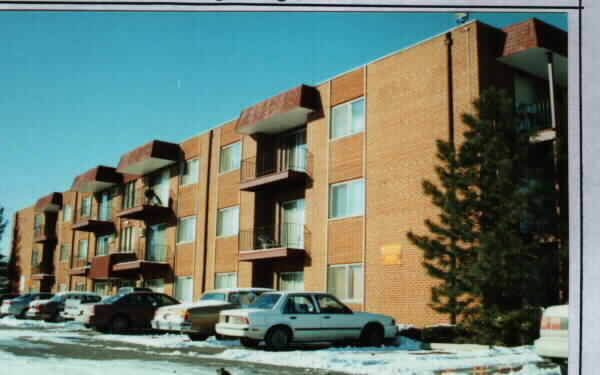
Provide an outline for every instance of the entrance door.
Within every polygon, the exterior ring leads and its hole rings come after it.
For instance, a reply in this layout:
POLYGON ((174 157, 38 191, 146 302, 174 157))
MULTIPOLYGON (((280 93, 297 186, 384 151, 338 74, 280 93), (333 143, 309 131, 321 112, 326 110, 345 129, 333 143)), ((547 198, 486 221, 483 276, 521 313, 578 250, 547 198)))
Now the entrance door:
POLYGON ((166 224, 159 224, 155 225, 148 226, 147 233, 146 260, 162 262, 166 261, 166 224))
POLYGON ((168 207, 169 203, 169 169, 164 169, 151 177, 150 185, 155 194, 154 200, 152 203, 160 205, 164 207, 168 207))
POLYGON ((281 236, 282 242, 282 246, 291 248, 302 249, 304 248, 304 234, 305 212, 305 203, 303 198, 299 200, 289 201, 282 204, 283 211, 282 216, 281 236))
POLYGON ((192 277, 178 277, 176 280, 176 285, 175 298, 182 302, 192 302, 193 298, 193 281, 192 277))

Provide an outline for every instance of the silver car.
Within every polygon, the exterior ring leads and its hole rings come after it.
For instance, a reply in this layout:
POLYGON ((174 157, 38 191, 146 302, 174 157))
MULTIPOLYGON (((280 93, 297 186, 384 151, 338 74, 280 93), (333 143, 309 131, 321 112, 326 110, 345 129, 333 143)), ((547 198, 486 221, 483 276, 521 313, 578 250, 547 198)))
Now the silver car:
POLYGON ((15 316, 18 318, 24 318, 27 311, 29 307, 30 302, 37 300, 46 299, 50 299, 55 295, 52 293, 29 293, 20 296, 16 298, 9 300, 5 300, 0 308, 0 316, 11 315, 15 316))

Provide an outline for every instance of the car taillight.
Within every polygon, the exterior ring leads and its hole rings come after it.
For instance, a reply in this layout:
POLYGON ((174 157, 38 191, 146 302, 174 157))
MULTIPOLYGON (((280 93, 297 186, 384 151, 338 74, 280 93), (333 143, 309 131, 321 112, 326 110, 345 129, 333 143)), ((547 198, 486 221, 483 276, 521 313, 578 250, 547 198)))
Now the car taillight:
POLYGON ((38 311, 41 311, 41 305, 38 305, 34 306, 34 309, 38 311))
POLYGON ((564 330, 568 329, 568 320, 567 318, 547 316, 542 318, 540 328, 543 330, 564 330))
POLYGON ((249 321, 247 317, 237 316, 230 316, 229 321, 230 323, 237 324, 249 324, 249 321))
POLYGON ((180 314, 183 320, 185 321, 189 320, 189 312, 186 310, 184 310, 180 312, 180 314))

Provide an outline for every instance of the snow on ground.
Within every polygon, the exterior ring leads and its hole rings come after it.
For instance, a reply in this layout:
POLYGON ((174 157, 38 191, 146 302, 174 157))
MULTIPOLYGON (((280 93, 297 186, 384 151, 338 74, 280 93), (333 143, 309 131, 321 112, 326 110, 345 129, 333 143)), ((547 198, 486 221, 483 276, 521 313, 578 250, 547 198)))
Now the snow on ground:
MULTIPOLYGON (((379 348, 339 347, 330 347, 323 349, 308 349, 279 352, 245 349, 238 340, 218 340, 212 337, 204 341, 192 341, 185 335, 176 334, 154 335, 122 335, 100 334, 92 336, 86 335, 89 340, 100 341, 114 341, 141 345, 154 348, 173 349, 172 355, 188 355, 200 358, 214 358, 237 361, 338 371, 356 374, 429 375, 441 370, 470 368, 480 366, 523 366, 522 370, 510 372, 511 375, 561 375, 558 369, 540 369, 534 364, 543 360, 535 354, 532 346, 512 348, 495 347, 491 348, 473 349, 462 351, 459 346, 443 351, 422 350, 422 342, 399 336, 393 344, 379 348), (211 355, 201 354, 192 350, 201 347, 225 348, 222 353, 211 355)), ((0 341, 27 336, 30 345, 70 342, 70 338, 81 338, 85 328, 77 323, 50 323, 5 318, 0 320, 0 326, 18 327, 23 329, 0 330, 0 341), (35 330, 52 327, 56 329, 35 330)), ((48 363, 47 359, 40 361, 35 358, 12 357, 0 350, 0 362, 7 362, 18 371, 14 372, 9 370, 8 374, 30 373, 39 370, 52 374, 77 372, 82 375, 103 375, 101 365, 92 361, 62 360, 48 363)), ((144 374, 149 375, 161 373, 160 367, 140 366, 140 362, 120 361, 117 368, 127 370, 128 375, 144 374)), ((125 345, 114 349, 132 350, 125 345)))

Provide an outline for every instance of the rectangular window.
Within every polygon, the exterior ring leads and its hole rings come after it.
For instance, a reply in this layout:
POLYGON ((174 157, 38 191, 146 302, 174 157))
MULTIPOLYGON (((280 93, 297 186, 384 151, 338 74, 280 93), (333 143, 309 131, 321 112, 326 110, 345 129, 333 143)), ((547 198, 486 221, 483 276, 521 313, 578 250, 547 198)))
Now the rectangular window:
POLYGON ((182 243, 186 243, 193 242, 195 238, 196 217, 194 216, 184 218, 180 219, 178 223, 177 240, 178 244, 182 243))
POLYGON ((182 302, 192 302, 193 298, 193 281, 192 277, 186 276, 184 277, 177 277, 175 285, 175 298, 182 302))
POLYGON ((88 242, 88 240, 79 240, 78 246, 77 257, 78 259, 87 258, 88 242))
POLYGON ((237 274, 234 272, 230 273, 216 273, 215 276, 215 289, 233 288, 236 287, 237 283, 237 274))
POLYGON ((135 252, 134 242, 133 238, 134 234, 134 227, 126 227, 122 229, 120 236, 119 252, 129 253, 131 252, 135 252))
POLYGON ((112 291, 112 285, 110 281, 95 281, 94 284, 94 292, 102 296, 110 296, 112 291))
POLYGON ((71 222, 73 214, 72 207, 73 206, 69 204, 65 204, 63 208, 63 221, 64 223, 69 222, 71 222))
POLYGON ((161 279, 155 279, 145 280, 144 282, 144 286, 151 289, 153 291, 159 293, 163 293, 164 291, 164 279, 160 278, 161 279))
POLYGON ((197 183, 198 177, 199 159, 193 159, 182 162, 180 172, 180 185, 185 185, 197 183))
POLYGON ((34 216, 34 232, 37 233, 41 233, 42 231, 43 221, 43 217, 41 214, 39 215, 34 216))
POLYGON ((361 98, 356 100, 338 105, 332 108, 331 119, 330 138, 331 140, 358 133, 364 130, 364 99, 361 98))
POLYGON ((32 250, 31 263, 32 267, 33 265, 34 267, 39 265, 39 255, 38 250, 32 250))
POLYGON ((106 235, 102 236, 98 236, 96 239, 96 256, 100 256, 107 255, 109 252, 109 245, 112 240, 112 235, 106 235))
POLYGON ((362 264, 349 264, 347 265, 333 265, 328 267, 328 292, 334 295, 342 301, 362 303, 363 297, 363 268, 362 264))
POLYGON ((279 290, 284 291, 304 291, 304 271, 298 271, 296 272, 283 272, 279 273, 279 290))
POLYGON ((219 173, 225 173, 240 168, 241 154, 241 145, 239 141, 235 143, 227 146, 225 146, 221 149, 219 169, 219 173))
POLYGON ((59 292, 63 292, 67 291, 67 284, 63 283, 62 282, 59 286, 59 292))
POLYGON ((330 186, 329 203, 329 218, 338 218, 363 215, 364 209, 364 180, 361 179, 351 181, 337 184, 330 186))
POLYGON ((123 193, 122 208, 125 209, 133 208, 135 204, 135 181, 131 181, 125 185, 123 193))
POLYGON ((75 291, 86 291, 86 287, 85 283, 79 282, 81 283, 77 283, 75 287, 75 291))
POLYGON ((91 215, 91 204, 92 202, 91 197, 86 197, 81 200, 80 216, 82 217, 86 217, 91 215))
POLYGON ((237 235, 239 231, 239 206, 230 207, 218 210, 217 221, 217 236, 220 237, 228 236, 237 235))
POLYGON ((71 249, 71 245, 69 244, 61 244, 60 248, 59 261, 64 263, 68 261, 69 254, 71 249))

